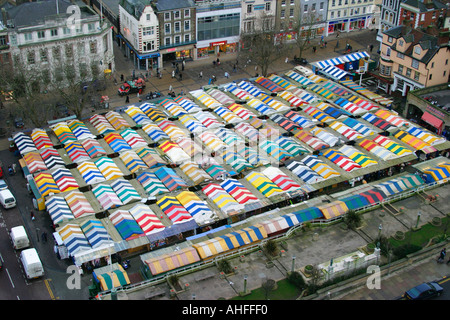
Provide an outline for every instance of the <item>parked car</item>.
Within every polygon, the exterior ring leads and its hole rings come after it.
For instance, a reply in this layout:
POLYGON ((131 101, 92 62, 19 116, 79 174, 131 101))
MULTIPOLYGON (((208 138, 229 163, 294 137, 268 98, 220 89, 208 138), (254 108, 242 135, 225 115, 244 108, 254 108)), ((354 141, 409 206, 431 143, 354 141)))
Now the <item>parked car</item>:
POLYGON ((6 184, 5 180, 1 179, 0 180, 0 190, 8 189, 8 185, 6 184))
POLYGON ((18 128, 22 128, 24 127, 24 123, 22 118, 18 117, 19 118, 15 118, 14 123, 15 127, 18 128))
POLYGON ((427 282, 419 285, 405 292, 406 293, 402 296, 408 300, 422 300, 431 298, 436 296, 440 296, 442 294, 443 290, 443 289, 438 283, 434 282, 427 282))
POLYGON ((302 65, 307 65, 308 63, 308 61, 304 58, 299 58, 295 57, 294 60, 295 63, 302 65))

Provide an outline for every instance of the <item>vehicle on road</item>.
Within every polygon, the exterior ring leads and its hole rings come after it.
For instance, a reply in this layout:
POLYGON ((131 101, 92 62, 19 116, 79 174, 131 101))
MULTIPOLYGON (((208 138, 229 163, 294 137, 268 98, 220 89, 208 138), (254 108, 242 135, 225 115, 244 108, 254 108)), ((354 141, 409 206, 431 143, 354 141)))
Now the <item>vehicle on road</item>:
POLYGON ((24 123, 22 118, 18 117, 19 118, 15 118, 14 123, 15 127, 18 128, 22 128, 24 127, 24 123))
POLYGON ((31 248, 22 251, 20 257, 20 259, 23 265, 26 276, 29 279, 36 278, 40 277, 44 275, 44 271, 43 266, 37 252, 35 248, 31 248))
POLYGON ((8 189, 8 185, 6 183, 4 179, 0 179, 0 190, 3 190, 8 189))
POLYGON ((405 292, 406 293, 402 296, 407 300, 422 300, 431 298, 436 296, 440 296, 442 294, 443 290, 443 289, 438 283, 434 282, 425 282, 405 292))
POLYGON ((302 65, 307 65, 308 63, 308 61, 304 58, 299 58, 295 57, 294 60, 295 63, 302 65))
POLYGON ((30 242, 24 227, 22 226, 19 226, 11 228, 10 233, 11 239, 13 243, 13 247, 17 250, 22 249, 29 247, 30 243, 30 242))
POLYGON ((127 95, 133 93, 142 93, 142 92, 146 85, 144 79, 140 78, 137 79, 132 81, 128 81, 121 85, 119 89, 118 90, 118 94, 121 96, 127 95))
POLYGON ((310 69, 306 67, 299 65, 295 67, 294 66, 294 71, 305 77, 309 77, 311 75, 315 73, 310 69))
POLYGON ((0 204, 6 209, 12 208, 16 206, 16 200, 14 196, 9 189, 3 189, 5 190, 0 190, 0 204))

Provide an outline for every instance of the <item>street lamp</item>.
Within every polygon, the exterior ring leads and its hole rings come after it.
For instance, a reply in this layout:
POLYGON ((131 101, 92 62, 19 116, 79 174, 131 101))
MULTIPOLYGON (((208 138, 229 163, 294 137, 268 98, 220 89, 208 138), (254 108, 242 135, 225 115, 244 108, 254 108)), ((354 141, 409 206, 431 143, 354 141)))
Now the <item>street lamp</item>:
POLYGON ((378 234, 378 238, 379 240, 381 236, 382 226, 382 225, 381 222, 378 228, 379 230, 378 234))
POLYGON ((294 272, 295 268, 295 261, 296 257, 294 254, 292 257, 292 267, 291 272, 294 272))
POLYGON ((421 212, 419 210, 417 218, 416 227, 415 227, 417 230, 421 216, 421 212))
POLYGON ((248 276, 246 273, 244 276, 244 288, 243 293, 245 294, 247 291, 247 282, 248 276))

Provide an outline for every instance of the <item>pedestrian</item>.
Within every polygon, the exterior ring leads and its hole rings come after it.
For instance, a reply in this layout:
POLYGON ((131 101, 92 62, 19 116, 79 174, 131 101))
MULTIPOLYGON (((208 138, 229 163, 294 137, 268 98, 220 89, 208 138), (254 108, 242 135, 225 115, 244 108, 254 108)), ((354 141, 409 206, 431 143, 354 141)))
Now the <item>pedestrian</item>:
POLYGON ((233 72, 237 72, 237 67, 235 63, 233 66, 233 72))
POLYGON ((372 52, 372 51, 374 47, 374 46, 372 43, 370 46, 370 52, 372 52))
POLYGON ((285 63, 288 63, 289 59, 287 56, 285 59, 285 63))
POLYGON ((327 45, 327 41, 324 42, 324 46, 326 49, 327 45))
POLYGON ((173 90, 173 88, 171 84, 169 87, 169 92, 172 92, 173 90))
POLYGON ((203 73, 201 70, 199 73, 199 78, 202 79, 203 77, 203 73))
POLYGON ((32 221, 36 220, 35 219, 34 213, 31 209, 30 216, 32 221))
POLYGON ((216 64, 216 60, 213 60, 213 65, 215 68, 216 64))
POLYGON ((180 95, 183 96, 184 94, 184 92, 182 88, 180 95))
POLYGON ((218 57, 217 60, 217 65, 220 65, 220 61, 218 57))
POLYGON ((124 80, 124 76, 122 73, 120 76, 121 82, 125 81, 124 80))
POLYGON ((42 236, 42 240, 45 244, 47 241, 47 234, 45 231, 43 232, 41 238, 42 236))
POLYGON ((182 73, 180 73, 179 75, 179 79, 181 82, 182 78, 182 73))
POLYGON ((126 98, 125 103, 129 103, 130 101, 129 102, 129 97, 127 94, 126 98))
POLYGON ((226 70, 225 73, 226 74, 224 74, 227 79, 229 78, 229 74, 226 70))
POLYGON ((314 45, 313 47, 313 53, 317 52, 316 51, 316 47, 314 45))
MULTIPOLYGON (((185 66, 185 61, 183 57, 182 66, 184 68, 185 66)), ((184 69, 183 69, 183 70, 184 70, 184 69)))
POLYGON ((172 70, 172 78, 175 78, 175 70, 172 70))
POLYGON ((184 71, 185 65, 183 60, 182 67, 182 71, 184 71))

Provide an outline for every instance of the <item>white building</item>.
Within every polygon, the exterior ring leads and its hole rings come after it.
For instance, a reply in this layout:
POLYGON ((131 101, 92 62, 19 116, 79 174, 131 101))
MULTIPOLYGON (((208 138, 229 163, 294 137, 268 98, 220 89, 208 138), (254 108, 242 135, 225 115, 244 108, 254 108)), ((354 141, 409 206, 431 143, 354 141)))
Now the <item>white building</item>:
POLYGON ((112 44, 112 35, 110 25, 104 21, 100 22, 100 18, 93 10, 82 3, 74 4, 65 0, 30 2, 6 9, 9 45, 13 66, 19 63, 23 64, 28 70, 40 70, 51 79, 63 74, 61 69, 71 65, 75 71, 75 75, 84 81, 102 78, 104 72, 114 71, 114 56, 112 44))
POLYGON ((159 67, 158 58, 160 56, 159 49, 159 25, 158 18, 151 4, 151 0, 122 0, 119 4, 120 27, 120 31, 119 35, 122 39, 122 47, 125 51, 126 56, 133 60, 137 69, 141 69, 148 70, 152 68, 155 69, 159 67))
POLYGON ((347 32, 355 30, 366 29, 372 26, 373 14, 375 11, 375 0, 329 0, 328 3, 327 31, 326 35, 335 34, 339 32, 347 32))
POLYGON ((264 26, 264 29, 269 29, 275 27, 276 1, 274 0, 243 0, 242 4, 241 23, 242 33, 252 32, 256 30, 261 30, 264 26))

